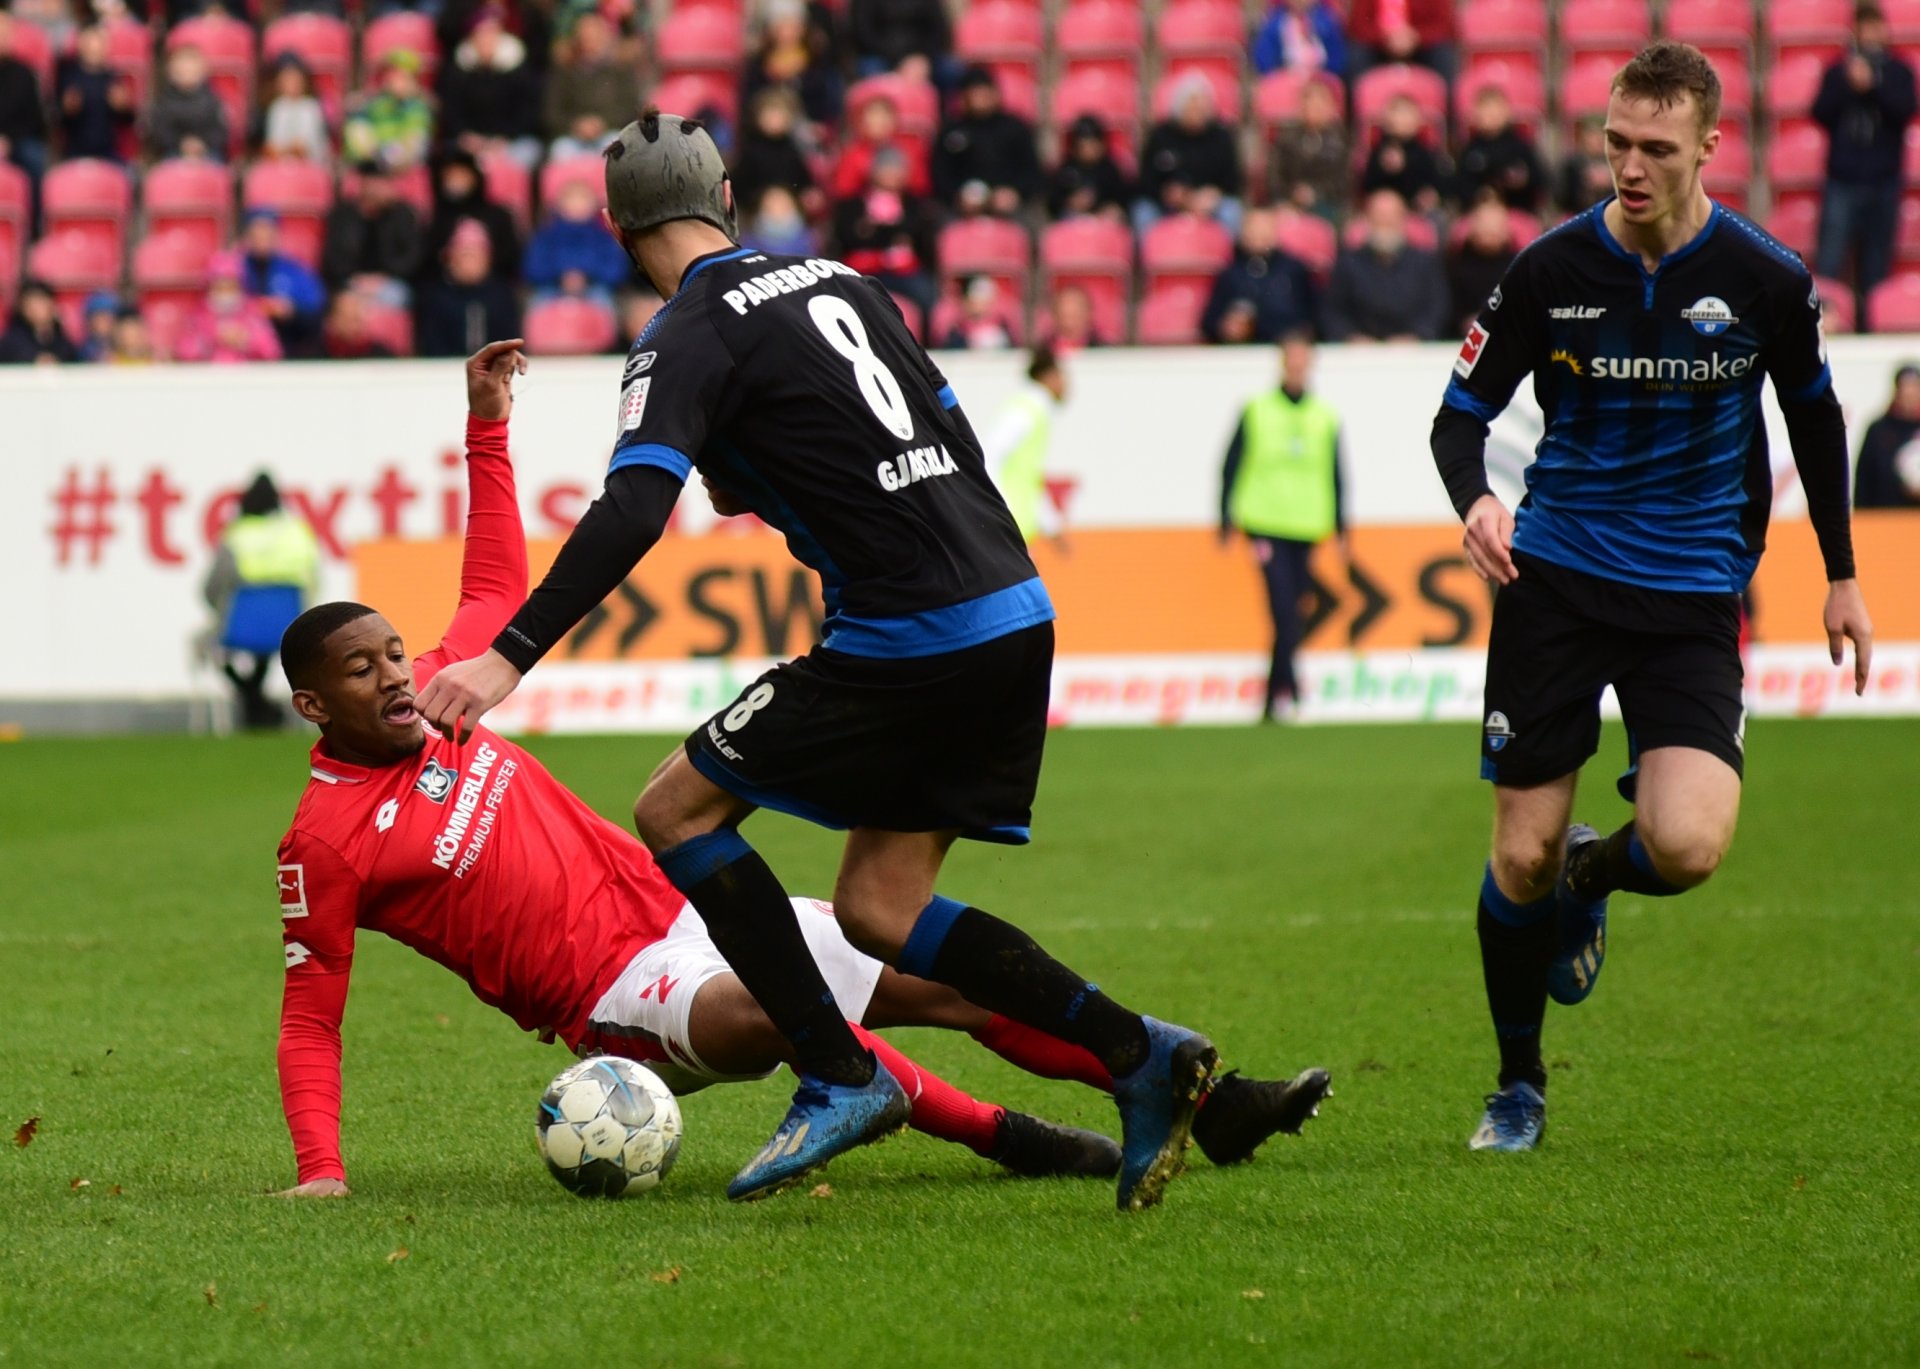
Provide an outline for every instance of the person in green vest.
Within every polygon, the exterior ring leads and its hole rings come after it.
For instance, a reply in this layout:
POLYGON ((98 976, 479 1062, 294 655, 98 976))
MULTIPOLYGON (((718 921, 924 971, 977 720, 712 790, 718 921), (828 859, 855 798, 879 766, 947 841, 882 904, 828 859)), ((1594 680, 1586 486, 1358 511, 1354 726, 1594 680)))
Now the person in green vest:
POLYGON ((238 693, 244 726, 250 729, 276 729, 284 719, 283 709, 264 697, 264 681, 285 629, 304 611, 317 586, 320 546, 308 523, 282 507, 280 495, 271 477, 262 472, 241 496, 237 516, 225 527, 203 593, 219 619, 217 642, 224 656, 222 667, 238 693))
POLYGON ((1264 720, 1282 720, 1294 715, 1300 694, 1293 660, 1301 635, 1300 600, 1312 583, 1308 560, 1314 547, 1331 536, 1339 535, 1343 555, 1348 555, 1342 483, 1339 416, 1328 402, 1309 392, 1315 349, 1311 332, 1296 329, 1281 338, 1281 384, 1274 390, 1257 396, 1245 406, 1226 454, 1222 478, 1219 533, 1223 547, 1237 530, 1247 536, 1263 573, 1274 629, 1264 720))
POLYGON ((1047 492, 1046 473, 1054 420, 1068 397, 1068 382, 1062 361, 1051 348, 1043 344, 1033 349, 1027 374, 1029 383, 1021 388, 1000 412, 983 445, 989 471, 1013 515, 1020 532, 1029 544, 1044 535, 1064 553, 1068 548, 1062 513, 1047 492))

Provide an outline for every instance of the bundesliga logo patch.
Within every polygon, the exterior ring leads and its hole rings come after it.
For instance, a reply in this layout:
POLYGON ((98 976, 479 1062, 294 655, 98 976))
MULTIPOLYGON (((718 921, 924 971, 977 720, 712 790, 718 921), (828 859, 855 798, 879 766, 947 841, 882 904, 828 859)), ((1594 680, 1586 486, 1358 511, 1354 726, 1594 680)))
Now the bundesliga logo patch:
POLYGON ((1514 734, 1504 713, 1496 710, 1489 714, 1485 723, 1485 733, 1489 749, 1495 752, 1501 751, 1513 738, 1514 734))
POLYGON ((435 803, 444 803, 453 787, 456 776, 454 772, 439 765, 436 761, 430 760, 416 782, 415 789, 435 803))
POLYGON ((1697 333, 1710 338, 1724 333, 1738 320, 1727 303, 1718 297, 1708 296, 1697 301, 1681 313, 1681 317, 1691 325, 1697 333))
POLYGON ((1489 330, 1476 321, 1467 334, 1453 368, 1456 375, 1463 379, 1470 377, 1490 337, 1489 330))
POLYGON ((307 917, 308 913, 304 885, 304 865, 299 863, 277 865, 277 886, 281 915, 283 919, 307 917))

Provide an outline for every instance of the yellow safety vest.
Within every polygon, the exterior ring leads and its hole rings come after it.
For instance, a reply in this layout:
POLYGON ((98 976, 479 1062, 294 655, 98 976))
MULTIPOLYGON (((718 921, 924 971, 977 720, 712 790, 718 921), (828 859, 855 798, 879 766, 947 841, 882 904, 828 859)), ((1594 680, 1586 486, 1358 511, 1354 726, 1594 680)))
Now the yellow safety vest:
POLYGON ((1336 524, 1335 471, 1340 420, 1328 403, 1309 393, 1297 402, 1279 389, 1250 401, 1242 415, 1242 455, 1228 503, 1233 524, 1251 534, 1317 543, 1334 533, 1336 524))
POLYGON ((223 544, 233 554, 238 580, 242 586, 289 585, 311 589, 317 578, 319 551, 316 537, 306 522, 283 511, 275 514, 240 516, 228 525, 222 536, 223 544))
POLYGON ((1008 405, 1009 413, 1023 413, 1027 420, 1026 435, 1002 460, 996 475, 996 481, 1023 538, 1030 542, 1039 534, 1041 501, 1046 498, 1045 470, 1050 444, 1053 407, 1046 395, 1036 386, 1020 392, 1008 405))

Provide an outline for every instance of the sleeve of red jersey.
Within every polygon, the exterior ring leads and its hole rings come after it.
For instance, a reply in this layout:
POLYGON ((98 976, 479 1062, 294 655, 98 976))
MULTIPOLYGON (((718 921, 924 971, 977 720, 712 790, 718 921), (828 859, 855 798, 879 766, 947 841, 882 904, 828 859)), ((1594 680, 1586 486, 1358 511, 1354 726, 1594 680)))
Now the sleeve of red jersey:
POLYGON ((361 883, 347 862, 323 842, 296 830, 281 844, 278 883, 286 972, 278 1047, 278 1064, 282 1102, 296 1156, 299 1182, 346 1177, 339 1144, 341 1096, 341 1025, 348 990, 361 883))
POLYGON ((469 416, 467 430, 469 510, 464 544, 459 605, 439 645, 416 661, 416 688, 422 687, 443 665, 476 656, 486 649, 526 596, 529 578, 525 537, 512 467, 507 451, 508 422, 469 416))

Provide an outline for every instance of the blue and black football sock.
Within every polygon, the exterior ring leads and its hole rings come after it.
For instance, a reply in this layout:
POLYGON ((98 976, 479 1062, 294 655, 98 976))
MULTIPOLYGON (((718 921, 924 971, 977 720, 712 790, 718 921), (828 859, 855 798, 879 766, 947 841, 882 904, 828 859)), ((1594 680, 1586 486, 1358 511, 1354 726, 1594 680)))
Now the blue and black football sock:
POLYGON ((1516 904, 1498 888, 1489 866, 1481 887, 1477 920, 1486 993, 1500 1052, 1500 1087, 1523 1080, 1544 1091, 1547 1080, 1539 1046, 1547 999, 1547 973, 1557 940, 1556 903, 1553 894, 1527 904, 1516 904))
POLYGON ((1568 890, 1581 901, 1597 900, 1617 890, 1656 897, 1673 896, 1683 892, 1660 877, 1631 821, 1606 839, 1582 847, 1570 857, 1565 876, 1568 890))

